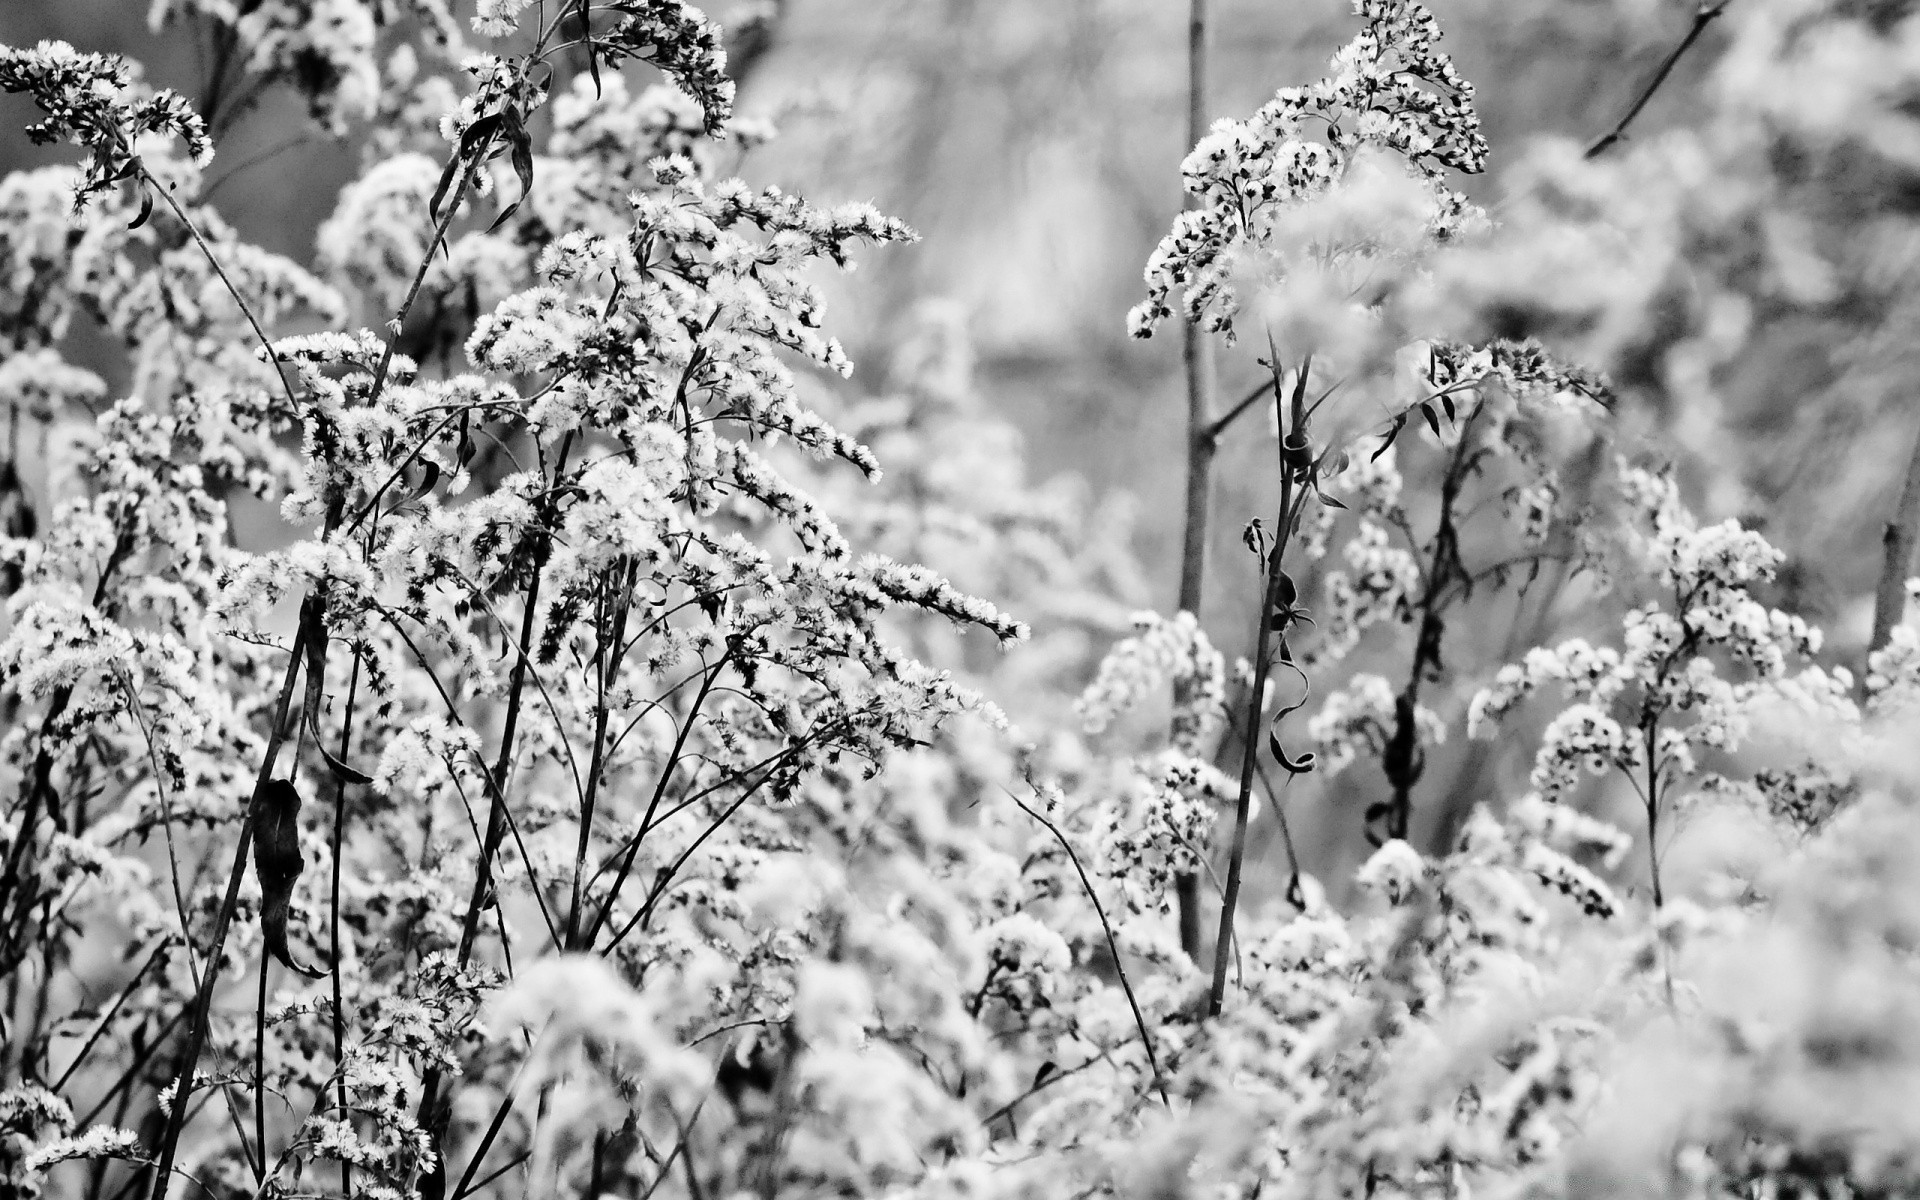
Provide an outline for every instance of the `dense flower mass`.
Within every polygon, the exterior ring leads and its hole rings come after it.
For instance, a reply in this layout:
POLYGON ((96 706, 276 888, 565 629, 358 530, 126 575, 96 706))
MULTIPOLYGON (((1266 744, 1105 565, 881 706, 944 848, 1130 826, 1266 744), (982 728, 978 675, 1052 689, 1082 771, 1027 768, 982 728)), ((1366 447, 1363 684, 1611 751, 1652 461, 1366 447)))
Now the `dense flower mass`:
MULTIPOLYGON (((826 331, 826 275, 918 235, 880 210, 735 178, 771 127, 735 114, 725 27, 682 0, 156 1, 150 24, 205 29, 216 62, 203 113, 125 60, 56 43, 0 51, 0 88, 40 110, 30 134, 79 158, 0 179, 0 935, 0 1193, 52 1197, 765 1197, 1892 1196, 1920 1192, 1916 943, 1920 579, 1888 549, 1871 645, 1821 636, 1793 553, 1699 462, 1637 435, 1665 405, 1730 385, 1694 342, 1655 369, 1632 272, 1653 264, 1698 292, 1761 286, 1767 304, 1720 303, 1713 338, 1758 312, 1886 300, 1866 276, 1817 288, 1790 222, 1716 218, 1650 183, 1685 132, 1600 160, 1544 150, 1489 218, 1451 185, 1487 162, 1473 95, 1413 0, 1354 0, 1359 29, 1321 80, 1209 131, 1181 167, 1191 204, 1152 256, 1134 333, 1177 318, 1253 346, 1263 387, 1193 444, 1210 452, 1256 403, 1273 415, 1249 489, 1279 504, 1241 532, 1253 630, 1220 628, 1225 601, 1153 612, 1125 520, 1074 483, 1029 479, 1019 436, 975 380, 963 314, 937 301, 915 308, 877 386, 826 331), (204 168, 241 111, 284 86, 325 136, 365 136, 308 264, 252 244, 220 212, 204 168), (1771 267, 1717 257, 1763 226, 1771 267), (1533 255, 1559 273, 1551 298, 1512 263, 1533 255), (1753 283, 1791 258, 1799 284, 1753 283)), ((1885 7, 1754 0, 1715 68, 1714 115, 1747 188, 1800 154, 1907 156, 1913 18, 1885 7), (1752 81, 1766 64, 1842 100, 1824 125, 1752 81)))

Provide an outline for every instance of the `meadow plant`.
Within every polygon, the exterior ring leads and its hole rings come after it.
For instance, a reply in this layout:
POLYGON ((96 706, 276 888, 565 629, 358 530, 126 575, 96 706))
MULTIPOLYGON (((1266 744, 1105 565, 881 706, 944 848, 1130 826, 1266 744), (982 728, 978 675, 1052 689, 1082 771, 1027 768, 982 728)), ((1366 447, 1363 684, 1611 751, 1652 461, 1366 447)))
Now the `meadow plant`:
MULTIPOLYGON (((1786 554, 1741 522, 1694 517, 1686 473, 1633 442, 1635 416, 1699 375, 1618 372, 1650 250, 1623 260, 1609 230, 1701 218, 1693 198, 1605 211, 1680 151, 1658 138, 1603 160, 1539 150, 1496 220, 1456 189, 1490 152, 1432 15, 1413 0, 1355 0, 1359 29, 1321 80, 1207 132, 1181 168, 1192 201, 1150 260, 1134 333, 1178 319, 1258 357, 1270 440, 1272 519, 1246 522, 1259 620, 1238 638, 1150 608, 1124 519, 1073 484, 1030 479, 1016 434, 974 380, 962 317, 930 303, 870 389, 824 326, 818 275, 914 232, 865 204, 827 206, 729 175, 773 127, 735 114, 721 28, 681 0, 516 1, 159 3, 152 22, 197 22, 217 50, 208 111, 145 84, 135 63, 54 43, 0 50, 0 83, 80 160, 0 179, 0 385, 10 436, 0 484, 1 1189, 16 1196, 886 1196, 1871 1196, 1920 1189, 1914 927, 1920 634, 1899 611, 1854 671, 1776 593, 1786 554), (366 129, 363 160, 304 264, 246 242, 209 201, 208 166, 237 115, 285 86, 326 133, 366 129), (1366 856, 1348 881, 1292 838, 1286 813, 1317 802, 1366 856), (1538 283, 1514 264, 1552 244, 1564 319, 1520 318, 1538 283), (84 329, 117 349, 113 380, 72 360, 84 329), (1211 955, 1181 928, 1202 906, 1217 923, 1211 955), (1263 832, 1284 840, 1285 872, 1255 854, 1263 832)), ((1819 46, 1869 47, 1889 78, 1920 21, 1873 6, 1758 0, 1732 24, 1714 120, 1756 122, 1755 61, 1840 72, 1819 46)), ((1905 101, 1861 86, 1847 110, 1891 153, 1905 101)))

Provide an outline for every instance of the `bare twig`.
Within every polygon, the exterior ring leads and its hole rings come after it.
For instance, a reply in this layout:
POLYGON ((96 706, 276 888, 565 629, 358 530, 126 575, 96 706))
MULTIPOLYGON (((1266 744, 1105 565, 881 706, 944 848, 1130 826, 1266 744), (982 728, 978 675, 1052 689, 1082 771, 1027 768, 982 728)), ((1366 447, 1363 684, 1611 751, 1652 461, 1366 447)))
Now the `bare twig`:
POLYGON ((1681 40, 1668 55, 1635 101, 1613 128, 1589 146, 1585 158, 1592 159, 1604 153, 1623 138, 1628 127, 1637 117, 1664 83, 1684 55, 1702 35, 1709 24, 1724 12, 1731 0, 1701 3, 1694 15, 1692 24, 1681 40))
POLYGON ((1206 427, 1205 436, 1215 444, 1233 423, 1256 403, 1273 391, 1273 384, 1269 381, 1263 381, 1232 407, 1206 427))
POLYGON ((1115 969, 1130 1007, 1155 1083, 1164 1104, 1172 1107, 1167 1095, 1150 1034, 1130 981, 1111 925, 1083 864, 1067 839, 1055 823, 1023 801, 1013 791, 1003 788, 1010 799, 1033 819, 1047 829, 1059 843, 1074 867, 1099 920, 1115 964, 1115 969))

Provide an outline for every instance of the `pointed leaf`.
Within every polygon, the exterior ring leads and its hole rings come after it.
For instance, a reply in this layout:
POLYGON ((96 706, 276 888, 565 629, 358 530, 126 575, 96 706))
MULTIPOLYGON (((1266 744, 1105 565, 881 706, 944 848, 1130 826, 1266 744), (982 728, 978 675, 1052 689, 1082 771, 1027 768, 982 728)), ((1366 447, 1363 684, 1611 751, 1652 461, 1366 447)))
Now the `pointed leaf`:
POLYGON ((342 782, 352 784, 369 784, 373 781, 371 776, 353 767, 336 756, 316 736, 315 740, 316 746, 330 770, 342 782))
POLYGON ((1371 456, 1370 461, 1377 461, 1392 445, 1405 424, 1406 418, 1405 414, 1401 414, 1393 419, 1385 435, 1381 444, 1371 456))
POLYGON ((1441 435, 1441 429, 1438 419, 1433 410, 1430 403, 1424 403, 1419 406, 1419 411, 1437 438, 1441 435))
POLYGON ((602 89, 599 58, 591 23, 591 0, 581 0, 577 12, 582 25, 582 37, 586 48, 588 69, 597 99, 602 98, 602 89))
POLYGON ((451 157, 430 200, 429 211, 431 217, 437 221, 440 215, 440 209, 457 173, 477 147, 490 141, 503 120, 502 114, 494 113, 482 117, 473 122, 463 134, 456 151, 451 157))
POLYGON ((520 121, 518 115, 510 111, 504 126, 504 133, 510 144, 510 163, 520 183, 521 193, 513 202, 502 209, 489 228, 490 233, 506 222, 529 196, 533 185, 533 158, 531 138, 520 121))
POLYGON ((140 228, 147 223, 153 211, 154 205, 153 196, 150 189, 142 189, 141 201, 137 215, 127 227, 129 231, 140 228))

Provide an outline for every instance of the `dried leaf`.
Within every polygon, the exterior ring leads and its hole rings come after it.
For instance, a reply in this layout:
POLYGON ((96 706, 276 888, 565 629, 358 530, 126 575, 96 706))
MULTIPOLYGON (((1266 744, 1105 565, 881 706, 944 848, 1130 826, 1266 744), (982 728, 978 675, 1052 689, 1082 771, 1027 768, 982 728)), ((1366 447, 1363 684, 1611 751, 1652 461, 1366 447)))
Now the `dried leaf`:
POLYGON ((308 978, 318 978, 325 974, 296 962, 288 948, 288 925, 293 888, 304 866, 298 842, 298 815, 301 805, 300 795, 290 780, 268 780, 256 815, 253 842, 254 867, 262 895, 260 921, 264 946, 272 956, 287 967, 308 978))

